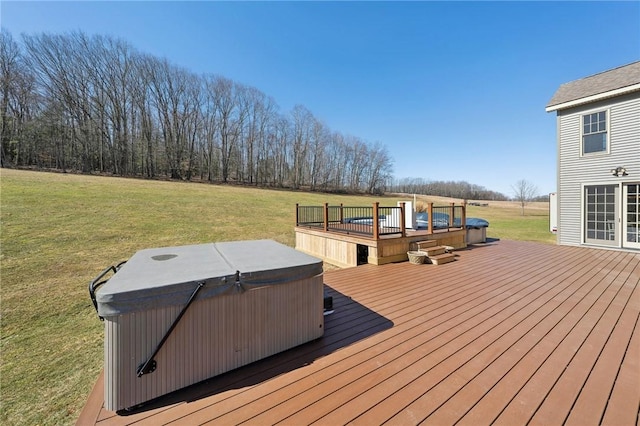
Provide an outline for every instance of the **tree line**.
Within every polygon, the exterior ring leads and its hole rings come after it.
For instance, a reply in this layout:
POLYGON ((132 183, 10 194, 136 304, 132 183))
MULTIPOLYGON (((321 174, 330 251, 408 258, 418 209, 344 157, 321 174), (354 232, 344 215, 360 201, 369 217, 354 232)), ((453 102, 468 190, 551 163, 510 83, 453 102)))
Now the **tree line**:
POLYGON ((482 186, 469 183, 465 181, 432 181, 421 178, 404 178, 394 180, 390 186, 390 190, 398 193, 417 194, 434 195, 461 199, 474 200, 481 200, 504 201, 509 199, 507 196, 501 193, 489 190, 482 186))
POLYGON ((312 190, 378 193, 388 189, 392 172, 392 159, 384 146, 333 130, 301 104, 283 115, 274 99, 257 89, 216 74, 197 75, 164 59, 140 52, 123 40, 101 35, 90 36, 83 33, 22 35, 19 43, 8 31, 2 30, 0 37, 1 118, 0 163, 1 167, 29 167, 153 178, 166 177, 178 179, 308 189, 312 190))

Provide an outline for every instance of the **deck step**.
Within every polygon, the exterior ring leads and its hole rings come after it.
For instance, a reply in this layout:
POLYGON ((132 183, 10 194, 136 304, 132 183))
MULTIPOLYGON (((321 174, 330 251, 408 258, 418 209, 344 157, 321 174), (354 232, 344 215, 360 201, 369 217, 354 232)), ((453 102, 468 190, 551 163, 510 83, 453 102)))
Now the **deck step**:
POLYGON ((415 243, 417 246, 419 251, 425 251, 421 249, 423 249, 431 247, 434 247, 438 245, 438 242, 435 240, 426 240, 422 241, 416 241, 415 243))
POLYGON ((444 253, 446 254, 442 254, 431 256, 429 256, 429 259, 433 264, 438 265, 444 264, 455 261, 455 254, 451 253, 444 253))
POLYGON ((435 247, 421 248, 418 250, 421 252, 426 252, 428 257, 439 255, 447 252, 447 248, 443 246, 433 246, 435 247))

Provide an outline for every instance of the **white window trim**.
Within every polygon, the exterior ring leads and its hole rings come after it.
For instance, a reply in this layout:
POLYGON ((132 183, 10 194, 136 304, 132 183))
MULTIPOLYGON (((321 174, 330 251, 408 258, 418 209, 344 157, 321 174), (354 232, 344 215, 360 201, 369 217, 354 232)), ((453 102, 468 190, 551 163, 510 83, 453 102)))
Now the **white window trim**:
POLYGON ((594 157, 599 156, 610 155, 611 143, 610 108, 600 108, 594 109, 588 111, 584 111, 579 114, 580 132, 580 157, 594 157), (606 150, 588 153, 584 153, 584 116, 599 112, 606 112, 606 131, 607 137, 606 150))

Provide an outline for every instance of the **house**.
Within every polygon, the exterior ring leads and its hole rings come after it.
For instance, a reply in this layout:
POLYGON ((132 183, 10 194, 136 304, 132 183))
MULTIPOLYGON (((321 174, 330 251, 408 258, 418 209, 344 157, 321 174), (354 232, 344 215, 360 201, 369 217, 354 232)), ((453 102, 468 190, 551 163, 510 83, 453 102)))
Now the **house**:
POLYGON ((547 112, 557 112, 558 169, 557 186, 558 243, 562 245, 587 245, 640 251, 640 61, 639 61, 561 85, 545 108, 547 112))

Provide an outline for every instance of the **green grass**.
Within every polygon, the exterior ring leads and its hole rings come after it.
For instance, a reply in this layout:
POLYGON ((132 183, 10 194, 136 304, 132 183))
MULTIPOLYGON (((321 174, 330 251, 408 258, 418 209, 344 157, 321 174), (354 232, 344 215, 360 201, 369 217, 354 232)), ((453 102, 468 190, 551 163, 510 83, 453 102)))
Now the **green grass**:
POLYGON ((484 207, 468 206, 467 213, 467 217, 479 217, 488 220, 490 225, 487 231, 487 236, 493 238, 502 239, 532 241, 543 243, 556 244, 556 235, 549 232, 549 218, 548 203, 537 202, 528 204, 525 208, 524 216, 521 214, 521 210, 517 203, 505 202, 489 202, 489 207, 484 207))
MULTIPOLYGON (((345 196, 189 183, 152 181, 65 174, 43 173, 2 169, 0 185, 1 252, 0 256, 1 310, 0 422, 4 424, 74 424, 103 365, 102 324, 98 319, 88 296, 87 285, 105 267, 127 259, 137 251, 146 248, 210 242, 269 238, 294 247, 295 204, 320 205, 325 202, 355 206, 368 206, 376 200, 383 205, 393 205, 402 198, 345 196)), ((556 239, 547 232, 548 215, 544 209, 533 210, 522 218, 516 206, 492 206, 486 207, 471 207, 467 216, 490 220, 489 237, 552 242, 556 239)))

